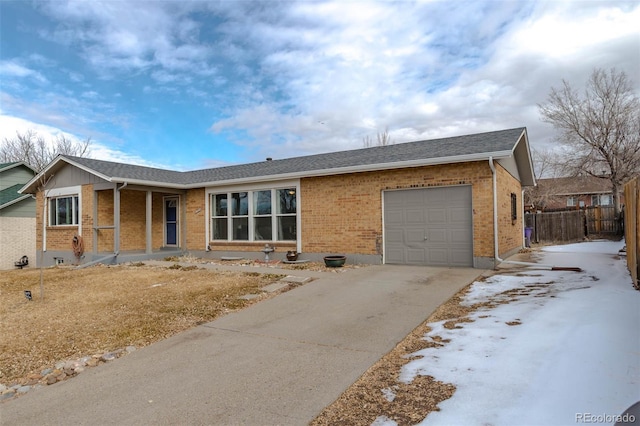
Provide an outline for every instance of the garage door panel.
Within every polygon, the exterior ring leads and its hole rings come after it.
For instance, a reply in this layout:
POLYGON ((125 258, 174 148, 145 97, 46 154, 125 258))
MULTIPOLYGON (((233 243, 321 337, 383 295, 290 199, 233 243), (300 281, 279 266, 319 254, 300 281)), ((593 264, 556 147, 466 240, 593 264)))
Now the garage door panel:
POLYGON ((428 231, 428 235, 427 240, 431 245, 439 243, 445 244, 447 241, 447 230, 443 229, 429 229, 428 231))
POLYGON ((416 224, 423 225, 424 223, 424 212, 423 210, 413 209, 406 209, 405 223, 410 225, 412 224, 416 224))
POLYGON ((390 243, 402 244, 403 242, 404 230, 400 229, 389 229, 386 234, 386 238, 389 242, 390 243))
POLYGON ((450 242, 453 244, 458 243, 465 244, 469 244, 473 241, 471 241, 471 237, 467 229, 454 229, 450 231, 450 235, 451 237, 450 242))
POLYGON ((427 223, 431 225, 442 224, 447 223, 447 210, 444 208, 436 208, 432 207, 428 209, 428 218, 427 223))
POLYGON ((448 250, 444 248, 440 249, 429 249, 429 258, 430 264, 437 265, 448 265, 448 250))
POLYGON ((422 246, 424 243, 424 231, 421 227, 416 229, 408 229, 404 234, 406 243, 411 246, 414 245, 418 245, 422 246))
POLYGON ((404 256, 404 250, 400 248, 394 249, 392 248, 385 251, 385 257, 387 258, 388 262, 388 263, 397 264, 401 264, 405 263, 404 256))
POLYGON ((447 188, 432 188, 424 190, 423 197, 426 203, 436 204, 439 205, 446 201, 448 194, 447 188))
POLYGON ((452 223, 468 223, 471 216, 470 212, 467 208, 461 207, 454 207, 449 209, 449 221, 452 223))
POLYGON ((470 186, 459 186, 408 190, 384 191, 384 215, 385 263, 416 264, 442 266, 473 266, 473 238, 471 197, 472 191, 470 186))
POLYGON ((392 210, 394 211, 389 211, 385 213, 385 223, 389 225, 402 225, 404 221, 403 212, 402 210, 392 210))
POLYGON ((409 249, 406 251, 407 255, 407 262, 413 264, 424 264, 425 260, 425 250, 423 249, 409 249))

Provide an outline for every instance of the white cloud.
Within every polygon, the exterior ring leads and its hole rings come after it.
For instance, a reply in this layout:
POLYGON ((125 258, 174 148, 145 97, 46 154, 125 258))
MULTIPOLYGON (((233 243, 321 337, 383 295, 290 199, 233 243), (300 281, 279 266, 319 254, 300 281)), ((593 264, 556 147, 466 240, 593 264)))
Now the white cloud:
POLYGON ((9 60, 0 62, 0 75, 7 77, 16 77, 23 78, 30 77, 36 80, 41 83, 46 83, 47 81, 45 77, 39 72, 29 68, 23 65, 18 61, 14 60, 9 60))
MULTIPOLYGON (((115 73, 140 70, 190 71, 197 68, 203 74, 215 72, 208 65, 206 61, 213 51, 198 38, 200 24, 187 17, 192 9, 200 7, 198 3, 156 2, 97 2, 72 1, 64 3, 54 2, 47 3, 46 11, 59 20, 59 28, 46 35, 66 44, 79 47, 81 52, 96 71, 107 77, 114 77, 115 73)), ((164 83, 168 80, 160 78, 159 83, 164 83)))
MULTIPOLYGON (((15 137, 17 133, 24 134, 28 131, 33 131, 52 144, 58 136, 62 136, 74 142, 81 142, 87 139, 65 131, 59 128, 29 121, 24 119, 0 114, 0 147, 5 139, 11 139, 15 137)), ((120 150, 114 149, 92 138, 90 149, 89 157, 102 160, 127 163, 160 168, 170 169, 171 167, 146 160, 138 156, 127 153, 120 150)))
POLYGON ((277 99, 267 96, 233 110, 231 117, 212 124, 212 131, 243 129, 255 140, 240 143, 267 145, 272 152, 279 142, 283 152, 289 152, 291 141, 298 140, 298 150, 325 151, 360 146, 363 135, 372 135, 388 126, 397 142, 527 125, 533 144, 552 143, 554 132, 549 126, 540 122, 536 104, 543 102, 550 88, 565 79, 579 86, 595 67, 624 67, 632 78, 640 67, 637 24, 640 20, 640 6, 625 11, 615 3, 554 2, 548 3, 490 2, 468 5, 473 9, 462 13, 460 4, 446 3, 450 13, 439 14, 444 4, 405 5, 401 8, 385 3, 368 4, 296 3, 283 20, 295 22, 282 32, 268 25, 251 25, 249 40, 267 39, 274 33, 273 45, 265 47, 261 70, 285 96, 277 99), (327 122, 323 131, 308 123, 327 122), (295 26, 296 19, 304 24, 304 30, 295 26))
MULTIPOLYGON (((49 38, 75 48, 94 72, 113 81, 135 79, 142 96, 166 95, 166 102, 206 106, 212 118, 211 128, 247 150, 248 158, 281 157, 360 147, 364 136, 373 136, 387 127, 397 142, 527 125, 533 145, 553 142, 553 130, 540 122, 536 104, 543 102, 551 86, 558 85, 563 78, 580 85, 594 67, 619 67, 635 78, 640 67, 640 43, 635 23, 640 22, 640 6, 631 2, 548 1, 420 2, 199 2, 48 2, 43 9, 56 20, 54 26, 42 32, 49 38)), ((81 134, 96 124, 112 123, 122 129, 132 117, 105 101, 108 97, 91 83, 90 70, 77 68, 63 71, 82 86, 39 93, 37 103, 17 98, 18 89, 11 91, 14 99, 4 107, 19 115, 81 134)), ((44 77, 41 69, 32 65, 47 58, 32 57, 31 61, 12 61, 5 71, 17 79, 44 77)), ((131 97, 126 86, 117 86, 111 99, 131 97)))

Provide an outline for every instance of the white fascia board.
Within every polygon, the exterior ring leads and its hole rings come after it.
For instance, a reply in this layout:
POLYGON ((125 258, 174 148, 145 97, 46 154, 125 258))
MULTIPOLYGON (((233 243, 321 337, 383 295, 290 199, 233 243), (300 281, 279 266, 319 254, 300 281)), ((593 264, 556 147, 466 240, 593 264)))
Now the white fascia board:
POLYGON ((495 159, 508 158, 512 156, 512 150, 489 153, 476 154, 450 157, 444 157, 433 159, 423 159, 390 163, 384 163, 336 168, 305 171, 272 175, 267 175, 242 178, 185 185, 186 188, 217 187, 222 186, 248 184, 255 182, 263 182, 280 181, 288 179, 294 179, 355 173, 426 166, 488 160, 490 156, 495 159))
POLYGON ((30 170, 35 174, 36 174, 36 171, 29 165, 23 161, 19 161, 21 162, 16 162, 6 167, 0 169, 0 172, 3 172, 17 167, 24 166, 28 168, 30 170))
POLYGON ((31 189, 32 186, 38 182, 41 176, 45 176, 61 162, 64 162, 96 176, 104 180, 109 181, 111 180, 111 178, 96 171, 90 168, 81 165, 59 154, 52 162, 33 178, 22 187, 18 192, 22 193, 27 190, 31 189))
POLYGON ((8 202, 2 205, 0 205, 0 210, 27 199, 32 197, 31 196, 30 194, 26 194, 21 197, 18 198, 8 202))
POLYGON ((533 187, 537 186, 537 183, 534 170, 533 160, 532 156, 527 132, 525 127, 522 132, 516 143, 513 148, 513 155, 517 159, 515 151, 519 146, 521 140, 523 139, 525 145, 527 156, 528 165, 531 172, 531 182, 533 187))
POLYGON ((161 188, 167 188, 183 190, 188 188, 201 187, 204 185, 188 186, 184 184, 172 183, 156 181, 150 181, 117 177, 112 177, 107 180, 114 183, 127 183, 127 185, 135 185, 148 187, 149 186, 161 188))

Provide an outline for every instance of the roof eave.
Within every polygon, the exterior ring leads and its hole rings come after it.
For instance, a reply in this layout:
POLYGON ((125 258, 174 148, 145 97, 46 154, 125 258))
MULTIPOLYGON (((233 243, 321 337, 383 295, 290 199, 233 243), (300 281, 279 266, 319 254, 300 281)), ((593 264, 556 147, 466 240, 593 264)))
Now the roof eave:
POLYGON ((31 198, 31 194, 27 194, 20 197, 10 201, 4 204, 0 205, 0 210, 10 206, 18 203, 29 198, 31 198))
POLYGON ((107 180, 114 183, 125 183, 128 185, 134 185, 145 186, 160 187, 183 190, 187 189, 188 185, 179 183, 164 182, 158 181, 152 181, 119 177, 112 177, 107 180))
POLYGON ((386 163, 379 163, 375 164, 324 169, 269 175, 265 175, 250 177, 188 184, 184 186, 189 189, 202 187, 221 186, 259 182, 277 181, 281 180, 336 175, 384 170, 438 165, 456 163, 479 161, 488 160, 491 156, 495 159, 507 158, 512 156, 512 151, 500 151, 488 153, 463 155, 450 157, 443 157, 432 159, 424 159, 386 163))
POLYGON ((523 168, 518 167, 520 176, 521 184, 524 186, 535 186, 537 185, 528 137, 526 129, 524 127, 512 149, 512 154, 519 166, 522 165, 523 168), (524 143, 524 149, 520 148, 520 143, 524 143), (527 164, 521 164, 523 161, 527 164), (518 153, 518 147, 520 150, 518 153))
POLYGON ((64 162, 96 176, 107 181, 112 181, 112 178, 80 164, 60 154, 39 173, 22 187, 18 192, 21 193, 32 193, 36 190, 35 185, 42 182, 41 178, 47 176, 51 170, 56 170, 60 162, 64 162))
POLYGON ((23 161, 19 161, 21 162, 16 162, 8 166, 1 169, 0 168, 0 172, 3 172, 11 169, 17 167, 22 166, 26 167, 31 170, 34 174, 36 174, 36 170, 34 169, 29 165, 23 161))

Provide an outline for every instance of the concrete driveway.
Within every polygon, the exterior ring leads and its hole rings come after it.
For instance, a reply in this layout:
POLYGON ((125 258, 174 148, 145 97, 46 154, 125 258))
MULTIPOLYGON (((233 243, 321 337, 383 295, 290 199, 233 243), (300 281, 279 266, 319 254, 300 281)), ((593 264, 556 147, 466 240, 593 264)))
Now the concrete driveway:
POLYGON ((476 269, 415 267, 380 265, 334 273, 294 271, 317 277, 313 282, 134 352, 109 364, 90 369, 74 378, 45 388, 36 389, 21 397, 0 404, 0 424, 75 425, 115 424, 120 425, 167 424, 221 425, 232 424, 255 425, 305 425, 335 399, 365 371, 429 316, 441 304, 483 272, 476 269))

